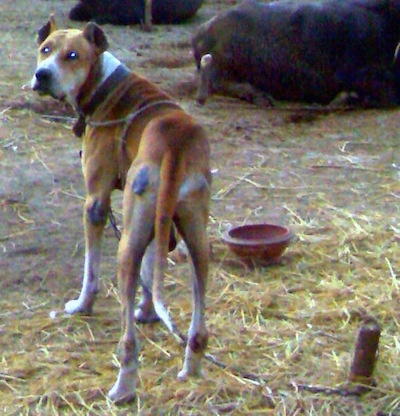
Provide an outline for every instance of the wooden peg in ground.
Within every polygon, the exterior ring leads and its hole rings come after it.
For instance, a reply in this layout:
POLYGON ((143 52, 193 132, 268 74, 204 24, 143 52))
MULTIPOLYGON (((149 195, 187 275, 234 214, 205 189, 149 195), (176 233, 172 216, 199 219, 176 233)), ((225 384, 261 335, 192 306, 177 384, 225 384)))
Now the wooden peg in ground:
POLYGON ((350 384, 349 391, 353 391, 355 393, 362 394, 370 390, 370 387, 376 385, 373 373, 378 355, 379 340, 381 331, 381 327, 375 318, 369 316, 363 323, 359 331, 354 353, 353 359, 350 370, 349 379, 350 384))

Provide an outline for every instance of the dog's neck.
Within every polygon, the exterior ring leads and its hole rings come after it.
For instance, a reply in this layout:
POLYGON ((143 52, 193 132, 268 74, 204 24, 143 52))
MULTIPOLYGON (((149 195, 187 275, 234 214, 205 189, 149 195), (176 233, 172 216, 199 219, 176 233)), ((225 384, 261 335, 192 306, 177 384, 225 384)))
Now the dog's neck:
MULTIPOLYGON (((86 81, 81 88, 81 93, 78 94, 75 108, 79 117, 73 128, 75 135, 81 138, 84 133, 89 119, 99 116, 104 121, 107 116, 104 112, 97 113, 98 106, 104 106, 110 100, 120 99, 124 91, 130 90, 129 99, 125 104, 129 106, 132 111, 130 117, 137 117, 149 108, 158 105, 171 105, 178 106, 169 96, 150 83, 146 80, 134 74, 116 58, 106 51, 99 58, 93 66, 88 76, 86 81), (129 82, 124 82, 129 78, 129 82), (125 85, 125 88, 120 87, 125 85)), ((115 120, 107 120, 108 123, 118 123, 121 121, 115 120)), ((120 120, 123 122, 124 118, 120 120)))
POLYGON ((102 102, 111 91, 130 73, 128 69, 122 65, 120 61, 109 52, 104 52, 93 66, 84 85, 82 86, 81 91, 78 95, 76 100, 75 107, 78 113, 82 115, 89 115, 93 113, 98 103, 102 102))
POLYGON ((130 75, 130 71, 116 58, 108 52, 104 52, 96 63, 89 74, 87 80, 81 89, 81 93, 77 97, 75 107, 79 117, 73 128, 74 134, 81 138, 86 126, 86 117, 92 115, 96 110, 118 86, 122 82, 130 75))

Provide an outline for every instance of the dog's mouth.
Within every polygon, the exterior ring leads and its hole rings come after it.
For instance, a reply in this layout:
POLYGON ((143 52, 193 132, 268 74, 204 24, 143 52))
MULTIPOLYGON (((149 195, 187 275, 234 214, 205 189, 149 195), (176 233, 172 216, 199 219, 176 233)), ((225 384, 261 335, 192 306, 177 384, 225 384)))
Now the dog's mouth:
POLYGON ((35 82, 32 87, 32 90, 39 94, 41 96, 50 96, 55 99, 60 101, 64 101, 65 99, 65 94, 61 94, 56 92, 48 85, 44 85, 38 82, 35 82))
POLYGON ((65 99, 65 94, 58 91, 55 87, 55 81, 54 76, 51 71, 47 69, 41 68, 36 71, 31 82, 32 90, 36 92, 42 96, 50 96, 56 99, 61 101, 65 99))

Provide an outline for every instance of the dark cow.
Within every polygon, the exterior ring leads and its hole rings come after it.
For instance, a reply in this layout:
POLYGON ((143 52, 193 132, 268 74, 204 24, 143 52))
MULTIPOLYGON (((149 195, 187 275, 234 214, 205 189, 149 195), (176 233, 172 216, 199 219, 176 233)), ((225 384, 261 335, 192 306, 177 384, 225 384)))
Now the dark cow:
MULTIPOLYGON (((208 68, 210 73, 202 73, 203 82, 208 82, 210 91, 220 91, 224 93, 250 99, 259 96, 258 92, 262 91, 265 98, 270 99, 326 104, 343 92, 349 93, 364 105, 371 106, 397 105, 400 101, 399 74, 394 62, 394 54, 400 38, 400 0, 284 0, 271 3, 260 3, 250 0, 219 14, 199 27, 192 40, 194 55, 198 67, 208 68), (201 65, 201 58, 208 53, 212 55, 204 57, 201 65)), ((203 103, 207 97, 208 88, 199 89, 197 100, 203 103)))
MULTIPOLYGON (((86 21, 91 20, 101 24, 109 23, 119 25, 126 25, 143 23, 149 19, 145 19, 145 2, 149 0, 80 0, 70 11, 69 16, 71 20, 86 21)), ((151 0, 151 19, 153 24, 167 24, 178 23, 191 17, 195 14, 202 5, 204 0, 151 0)))

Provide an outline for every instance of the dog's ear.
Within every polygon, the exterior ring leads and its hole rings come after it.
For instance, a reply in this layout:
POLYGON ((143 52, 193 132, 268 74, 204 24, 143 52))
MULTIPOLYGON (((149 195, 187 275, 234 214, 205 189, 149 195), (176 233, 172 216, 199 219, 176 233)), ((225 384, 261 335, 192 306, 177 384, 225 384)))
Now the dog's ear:
POLYGON ((109 45, 108 41, 103 31, 100 26, 93 22, 89 22, 84 29, 83 32, 84 37, 91 43, 93 43, 97 48, 99 53, 101 53, 107 50, 109 45))
POLYGON ((49 20, 43 27, 38 30, 37 43, 40 45, 53 31, 57 30, 57 26, 55 20, 54 14, 50 14, 49 20))

